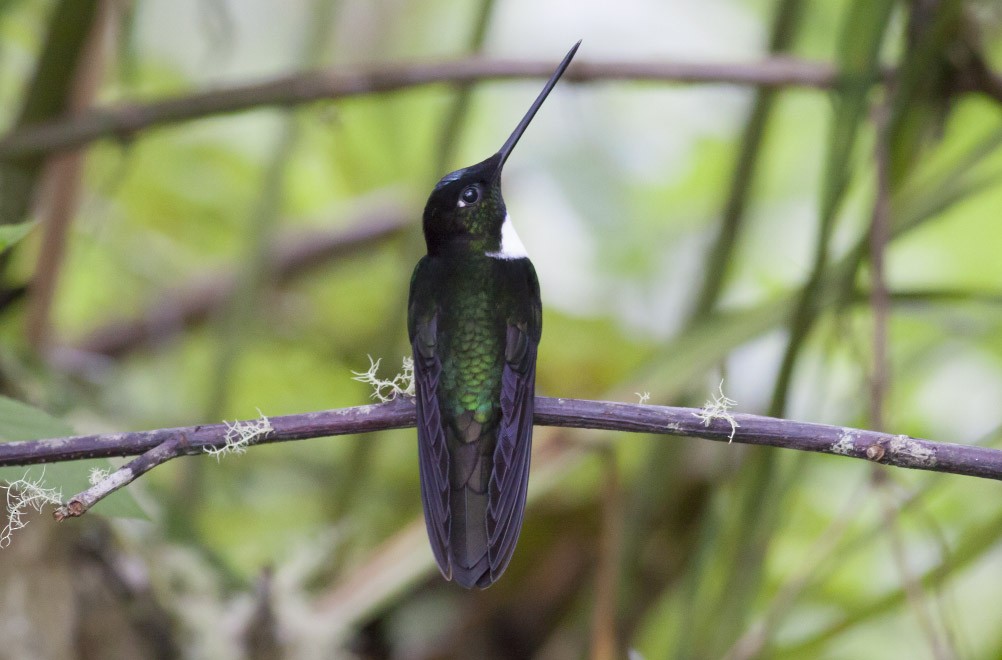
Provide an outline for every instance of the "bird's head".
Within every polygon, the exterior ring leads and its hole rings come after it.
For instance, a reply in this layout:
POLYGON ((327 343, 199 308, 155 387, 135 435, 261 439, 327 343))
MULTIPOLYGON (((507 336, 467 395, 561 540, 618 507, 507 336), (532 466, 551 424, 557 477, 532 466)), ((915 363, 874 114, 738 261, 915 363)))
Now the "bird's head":
POLYGON ((423 219, 423 227, 429 255, 439 254, 455 250, 473 251, 504 256, 525 256, 517 253, 521 246, 508 245, 506 232, 517 242, 510 227, 501 190, 501 175, 505 162, 536 113, 573 58, 581 42, 572 47, 546 84, 541 92, 508 139, 496 154, 479 163, 453 172, 443 177, 434 188, 426 204, 423 219))

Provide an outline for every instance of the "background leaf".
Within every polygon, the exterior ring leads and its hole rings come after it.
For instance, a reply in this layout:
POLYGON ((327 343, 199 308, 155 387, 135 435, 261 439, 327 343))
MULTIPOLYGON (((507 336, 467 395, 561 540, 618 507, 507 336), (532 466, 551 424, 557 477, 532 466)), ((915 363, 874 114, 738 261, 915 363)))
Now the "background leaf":
POLYGON ((0 225, 0 253, 5 251, 26 237, 34 227, 36 223, 32 222, 25 222, 20 224, 8 225, 0 225))
MULTIPOLYGON (((460 80, 367 95, 361 88, 399 70, 495 66, 494 59, 535 62, 543 72, 583 37, 576 63, 542 108, 504 170, 504 201, 539 274, 545 312, 536 383, 542 395, 701 405, 721 386, 738 410, 863 428, 871 412, 875 312, 870 302, 870 230, 876 195, 876 119, 886 113, 890 153, 890 237, 886 248, 888 389, 881 414, 888 431, 956 442, 995 442, 1002 419, 1002 259, 1002 148, 997 67, 1002 66, 1002 18, 982 0, 692 3, 559 4, 496 0, 461 4, 315 0, 305 3, 181 3, 153 0, 121 6, 61 1, 0 3, 0 215, 35 218, 45 231, 26 238, 29 223, 0 226, 0 231, 0 409, 1 439, 214 423, 367 403, 371 392, 350 376, 380 357, 386 378, 406 353, 406 292, 413 266, 426 250, 420 220, 427 195, 445 171, 480 161, 496 149, 540 89, 537 78, 460 80), (4 150, 55 120, 46 140, 109 121, 103 108, 115 108, 130 124, 59 158, 4 159, 4 150), (143 113, 161 106, 209 109, 222 93, 252 100, 260 85, 292 94, 275 105, 146 127, 143 113), (317 79, 358 84, 353 97, 299 103, 317 79), (715 84, 667 76, 676 63, 708 67, 715 84), (780 71, 798 84, 751 86, 746 80, 780 71), (627 78, 594 82, 590 65, 617 67, 627 78)), ((999 657, 999 497, 994 482, 872 470, 856 461, 683 439, 537 429, 529 509, 513 562, 488 592, 462 592, 437 576, 424 534, 413 430, 256 447, 237 458, 187 457, 158 466, 133 487, 155 524, 89 516, 57 525, 44 515, 0 555, 0 619, 22 625, 3 648, 16 657, 59 638, 66 658, 85 648, 102 657, 501 657, 579 658, 609 647, 650 657, 999 657), (64 617, 65 637, 46 614, 71 602, 82 604, 64 617), (44 577, 61 576, 68 597, 49 599, 44 577)), ((68 496, 87 486, 91 461, 46 467, 45 480, 68 496)), ((95 512, 133 516, 136 503, 121 494, 95 512)))
MULTIPOLYGON (((43 411, 18 401, 0 395, 0 441, 18 441, 61 437, 73 435, 73 430, 68 424, 49 415, 43 411)), ((84 490, 90 485, 89 478, 92 469, 113 470, 113 464, 103 458, 77 461, 30 467, 10 467, 0 468, 0 483, 13 481, 25 477, 26 471, 32 479, 44 476, 44 487, 56 489, 62 492, 64 499, 84 490)), ((146 514, 126 487, 118 491, 97 505, 95 511, 101 515, 134 518, 147 518, 146 514)))

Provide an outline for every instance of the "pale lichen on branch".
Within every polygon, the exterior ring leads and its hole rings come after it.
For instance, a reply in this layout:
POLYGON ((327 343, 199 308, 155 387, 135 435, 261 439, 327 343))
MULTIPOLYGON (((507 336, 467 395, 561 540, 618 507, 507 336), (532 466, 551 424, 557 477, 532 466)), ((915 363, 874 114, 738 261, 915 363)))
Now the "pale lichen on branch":
POLYGON ((388 380, 379 378, 377 374, 382 359, 373 360, 372 355, 368 356, 370 366, 368 370, 361 372, 352 371, 353 380, 370 385, 373 389, 371 397, 383 403, 390 401, 402 395, 412 397, 415 393, 413 358, 407 356, 403 357, 401 370, 393 378, 388 380))
POLYGON ((731 428, 728 442, 732 443, 738 427, 740 426, 734 417, 729 411, 738 403, 728 397, 722 392, 723 380, 721 380, 718 386, 718 394, 716 394, 704 404, 703 408, 693 414, 703 422, 704 426, 709 427, 713 420, 718 419, 725 420, 730 424, 731 428))
POLYGON ((247 448, 256 441, 265 437, 274 430, 269 419, 258 408, 259 418, 253 420, 239 421, 231 423, 224 421, 227 429, 224 437, 225 443, 218 447, 205 447, 203 451, 219 461, 222 456, 229 454, 244 454, 247 448))
POLYGON ((110 475, 110 470, 105 468, 93 467, 90 470, 88 478, 89 483, 93 486, 98 484, 110 475))
POLYGON ((6 481, 6 491, 7 523, 0 533, 0 549, 5 548, 10 545, 13 533, 27 525, 23 515, 29 510, 34 510, 41 514, 46 504, 59 506, 63 500, 60 490, 44 487, 44 466, 41 475, 34 479, 29 477, 30 470, 26 471, 23 477, 14 481, 6 481))

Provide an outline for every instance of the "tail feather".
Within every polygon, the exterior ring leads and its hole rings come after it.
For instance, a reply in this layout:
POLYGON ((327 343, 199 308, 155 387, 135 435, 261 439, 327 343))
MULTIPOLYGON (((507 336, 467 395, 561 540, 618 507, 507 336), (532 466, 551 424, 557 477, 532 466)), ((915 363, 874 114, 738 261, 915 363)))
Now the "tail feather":
POLYGON ((451 491, 451 505, 452 519, 450 545, 453 573, 452 577, 461 585, 467 588, 488 586, 491 582, 486 522, 487 495, 466 486, 451 491))

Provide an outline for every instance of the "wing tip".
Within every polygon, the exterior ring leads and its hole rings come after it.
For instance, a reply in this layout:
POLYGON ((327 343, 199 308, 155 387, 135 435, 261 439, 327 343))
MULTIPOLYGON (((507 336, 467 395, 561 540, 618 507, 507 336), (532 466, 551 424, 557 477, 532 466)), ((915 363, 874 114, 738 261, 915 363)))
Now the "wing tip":
POLYGON ((472 589, 477 588, 482 590, 491 586, 501 574, 496 574, 490 567, 487 557, 486 556, 471 568, 467 568, 457 565, 454 566, 452 578, 458 585, 468 589, 472 589))

